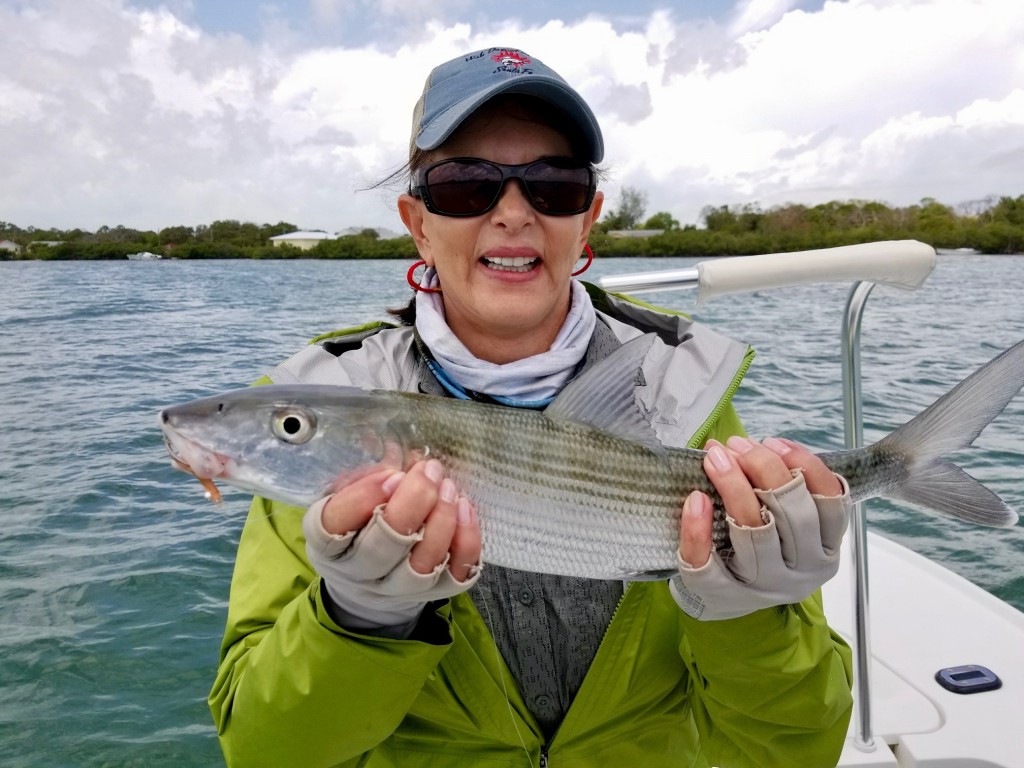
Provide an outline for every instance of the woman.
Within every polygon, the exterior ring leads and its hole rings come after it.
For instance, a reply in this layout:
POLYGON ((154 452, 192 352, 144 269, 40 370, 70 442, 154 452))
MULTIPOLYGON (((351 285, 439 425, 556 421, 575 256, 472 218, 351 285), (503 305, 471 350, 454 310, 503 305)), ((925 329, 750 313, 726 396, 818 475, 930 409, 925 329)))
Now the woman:
POLYGON ((604 155, 600 130, 588 106, 557 74, 520 50, 490 49, 449 61, 433 70, 415 110, 409 168, 412 184, 397 206, 427 268, 402 327, 370 326, 325 337, 271 372, 270 381, 349 384, 486 400, 514 407, 542 408, 574 377, 642 333, 657 332, 634 393, 663 444, 707 447, 705 469, 730 515, 731 558, 712 546, 712 500, 697 491, 682 503, 678 575, 669 582, 619 583, 528 573, 481 564, 482 543, 476 512, 433 458, 405 468, 378 466, 306 512, 256 498, 241 537, 219 674, 210 699, 227 760, 231 765, 551 765, 824 766, 837 762, 851 709, 848 648, 827 628, 816 589, 835 573, 850 500, 844 483, 807 450, 789 440, 747 440, 728 400, 751 360, 748 348, 698 325, 587 289, 572 278, 602 204, 593 166, 604 155))

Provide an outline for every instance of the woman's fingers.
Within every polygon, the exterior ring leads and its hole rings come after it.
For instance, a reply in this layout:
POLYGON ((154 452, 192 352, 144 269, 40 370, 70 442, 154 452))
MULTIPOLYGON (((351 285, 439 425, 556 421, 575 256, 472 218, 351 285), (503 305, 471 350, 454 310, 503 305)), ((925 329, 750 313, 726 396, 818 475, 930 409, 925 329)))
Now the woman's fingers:
POLYGON ((472 574, 474 569, 479 566, 482 552, 482 538, 476 512, 470 501, 463 497, 459 497, 457 504, 457 525, 450 548, 449 570, 456 581, 465 582, 472 574))
MULTIPOLYGON (((790 469, 780 455, 765 444, 759 444, 745 437, 732 436, 728 441, 728 448, 733 451, 741 468, 754 488, 766 490, 781 487, 793 479, 790 469)), ((774 439, 768 437, 768 442, 774 439)))
POLYGON ((712 552, 712 531, 713 507, 710 498, 700 491, 694 491, 685 500, 680 521, 680 544, 679 553, 684 562, 693 568, 702 568, 707 562, 712 552))
POLYGON ((842 494, 842 487, 837 477, 818 457, 798 442, 784 438, 767 437, 759 444, 747 438, 735 436, 729 439, 727 445, 753 486, 765 490, 777 489, 791 480, 791 470, 800 469, 803 473, 808 490, 812 493, 827 496, 842 494))
POLYGON ((799 443, 788 439, 770 437, 763 440, 763 445, 778 455, 789 469, 798 469, 802 470, 807 488, 812 494, 824 496, 837 496, 843 493, 842 485, 833 471, 827 467, 821 459, 799 443))
POLYGON ((410 565, 417 573, 429 573, 447 560, 453 577, 459 581, 465 581, 473 566, 479 565, 481 549, 481 536, 475 512, 468 500, 459 496, 455 484, 444 476, 444 469, 439 461, 432 459, 418 462, 398 482, 386 504, 384 518, 393 530, 405 534, 422 531, 422 538, 410 551, 410 565))
POLYGON ((759 501, 753 492, 754 488, 769 490, 780 488, 792 479, 791 470, 799 469, 803 472, 807 488, 811 493, 826 496, 834 496, 842 493, 842 487, 837 477, 817 456, 800 444, 792 440, 770 437, 759 444, 745 437, 732 436, 725 447, 715 441, 708 441, 704 468, 721 496, 726 510, 739 524, 754 527, 761 525, 759 501))
POLYGON ((440 486, 444 476, 444 469, 440 462, 435 459, 417 462, 403 476, 387 500, 383 515, 384 519, 393 530, 402 535, 412 534, 420 530, 429 515, 438 503, 440 496, 440 486))
POLYGON ((454 485, 450 479, 445 478, 439 483, 437 501, 429 513, 422 528, 423 537, 410 551, 410 564, 413 570, 419 573, 429 573, 446 560, 457 525, 457 493, 454 485))
POLYGON ((329 499, 322 511, 322 524, 325 531, 331 534, 340 535, 363 528, 372 516, 374 508, 388 500, 389 492, 386 488, 396 473, 391 469, 383 469, 369 474, 341 488, 329 499))
MULTIPOLYGON (((761 503, 754 492, 752 484, 740 462, 743 455, 711 439, 705 447, 707 452, 703 464, 706 473, 720 496, 726 512, 741 526, 756 527, 764 525, 760 513, 761 503)), ((784 468, 779 458, 775 456, 775 461, 784 468)))

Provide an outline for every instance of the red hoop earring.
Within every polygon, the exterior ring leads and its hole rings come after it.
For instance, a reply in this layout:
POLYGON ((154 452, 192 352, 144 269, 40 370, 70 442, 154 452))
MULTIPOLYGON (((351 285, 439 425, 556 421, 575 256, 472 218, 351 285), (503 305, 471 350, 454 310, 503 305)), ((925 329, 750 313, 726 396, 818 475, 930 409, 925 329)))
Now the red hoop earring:
POLYGON ((441 293, 441 288, 431 288, 425 287, 416 281, 414 275, 415 270, 421 265, 425 266, 426 262, 423 260, 419 260, 410 267, 407 273, 407 281, 412 288, 416 291, 422 292, 441 293))
POLYGON ((590 268, 594 258, 594 254, 589 244, 585 244, 584 251, 587 257, 587 260, 583 267, 571 274, 571 276, 578 276, 590 268))

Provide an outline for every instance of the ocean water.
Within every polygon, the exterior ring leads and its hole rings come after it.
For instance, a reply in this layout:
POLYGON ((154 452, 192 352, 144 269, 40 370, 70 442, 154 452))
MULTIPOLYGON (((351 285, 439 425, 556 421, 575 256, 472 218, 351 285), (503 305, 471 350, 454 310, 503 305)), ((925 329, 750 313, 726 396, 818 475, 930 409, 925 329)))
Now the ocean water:
MULTIPOLYGON (((210 766, 222 763, 206 699, 215 672, 234 555, 249 500, 228 488, 220 508, 206 501, 196 481, 171 469, 155 421, 161 406, 249 383, 318 333, 386 316, 383 308, 406 302, 405 263, 300 261, 0 262, 0 766, 210 766)), ((916 293, 878 287, 868 303, 862 338, 865 437, 873 441, 913 415, 998 351, 1024 338, 1024 308, 1019 299, 1024 257, 944 256, 925 286, 916 293)), ((821 449, 843 448, 838 334, 848 285, 802 287, 720 299, 695 310, 690 291, 651 294, 647 300, 686 311, 755 346, 759 355, 735 401, 752 436, 787 435, 821 449)), ((897 505, 873 502, 869 511, 870 525, 955 571, 1024 610, 1024 524, 997 532, 933 518, 897 505)), ((1018 510, 1024 510, 1024 400, 1021 394, 960 462, 1018 510)), ((677 268, 694 263, 687 259, 599 260, 588 276, 677 268)))

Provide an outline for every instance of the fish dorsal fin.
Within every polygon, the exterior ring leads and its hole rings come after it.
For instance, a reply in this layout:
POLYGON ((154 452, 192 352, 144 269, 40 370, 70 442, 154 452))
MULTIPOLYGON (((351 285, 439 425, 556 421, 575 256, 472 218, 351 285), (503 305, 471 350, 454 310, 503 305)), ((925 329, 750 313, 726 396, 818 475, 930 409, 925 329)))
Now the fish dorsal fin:
POLYGON ((544 412, 549 418, 562 421, 576 421, 640 444, 657 453, 664 453, 665 449, 635 399, 634 390, 641 375, 641 365, 657 335, 651 333, 629 341, 569 383, 544 412))

